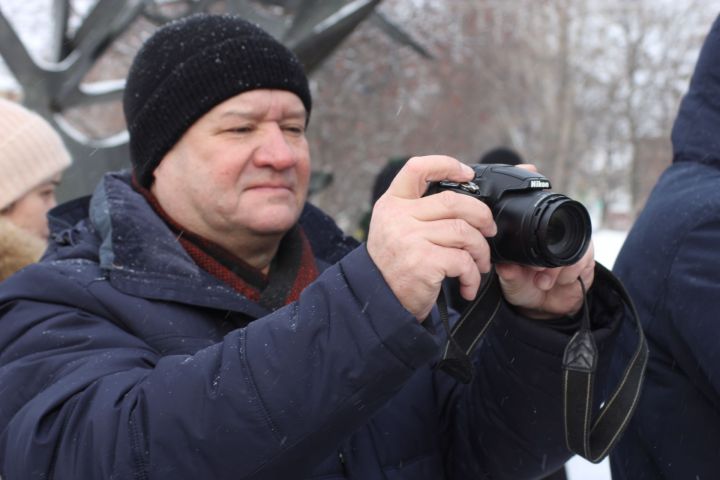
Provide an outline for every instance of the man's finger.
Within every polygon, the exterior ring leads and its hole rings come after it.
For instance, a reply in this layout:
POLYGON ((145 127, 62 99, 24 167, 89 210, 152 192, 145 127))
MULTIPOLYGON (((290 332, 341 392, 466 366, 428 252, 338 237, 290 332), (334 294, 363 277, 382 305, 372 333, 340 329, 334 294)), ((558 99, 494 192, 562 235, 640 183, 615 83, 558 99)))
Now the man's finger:
POLYGON ((427 222, 448 219, 461 218, 480 231, 486 236, 491 237, 497 233, 497 228, 490 209, 486 204, 476 198, 450 191, 446 191, 417 200, 412 216, 418 220, 427 222))
POLYGON ((429 155, 431 156, 414 157, 409 160, 398 173, 385 194, 407 199, 418 199, 426 192, 428 182, 446 180, 460 182, 471 181, 474 177, 474 171, 468 166, 449 156, 437 155, 429 155))
POLYGON ((533 164, 519 164, 515 166, 523 169, 534 172, 538 172, 538 171, 537 167, 533 164))
POLYGON ((464 221, 457 219, 450 219, 446 220, 439 220, 427 225, 423 235, 425 239, 435 245, 446 248, 461 249, 470 254, 472 261, 481 272, 487 272, 491 270, 490 248, 484 236, 477 230, 464 221))
POLYGON ((469 253, 467 251, 456 249, 446 249, 445 252, 448 260, 445 269, 445 276, 458 278, 460 285, 460 290, 461 296, 467 300, 471 300, 475 298, 480 285, 481 277, 480 272, 469 253))
POLYGON ((561 271, 556 281, 562 285, 566 285, 576 281, 578 277, 582 275, 582 273, 590 267, 594 267, 594 247, 591 241, 590 244, 584 256, 575 264, 567 267, 561 271))

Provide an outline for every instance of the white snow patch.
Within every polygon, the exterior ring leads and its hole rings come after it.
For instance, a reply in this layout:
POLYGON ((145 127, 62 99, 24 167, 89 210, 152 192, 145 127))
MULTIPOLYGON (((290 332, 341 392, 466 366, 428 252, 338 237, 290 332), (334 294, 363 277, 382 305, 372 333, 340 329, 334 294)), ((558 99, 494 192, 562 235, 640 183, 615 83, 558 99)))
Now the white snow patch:
POLYGON ((594 464, 580 457, 576 456, 566 463, 566 472, 569 480, 611 480, 609 461, 606 459, 598 464, 594 464))
POLYGON ((593 232, 593 240, 595 252, 595 259, 607 268, 611 269, 627 235, 627 232, 615 230, 600 229, 593 232))

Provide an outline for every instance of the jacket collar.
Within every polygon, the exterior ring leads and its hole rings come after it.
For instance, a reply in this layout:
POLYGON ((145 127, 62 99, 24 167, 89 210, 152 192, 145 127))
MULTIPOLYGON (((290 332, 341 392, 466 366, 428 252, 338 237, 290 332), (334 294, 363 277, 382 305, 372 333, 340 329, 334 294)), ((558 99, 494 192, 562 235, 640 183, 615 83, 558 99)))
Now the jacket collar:
MULTIPOLYGON (((171 230, 157 215, 143 197, 132 188, 129 172, 114 172, 105 175, 89 201, 78 200, 56 208, 52 213, 52 228, 62 230, 54 232, 54 239, 70 235, 74 231, 92 232, 84 239, 95 243, 94 250, 98 252, 96 260, 113 286, 124 293, 140 297, 173 301, 217 308, 227 308, 241 311, 255 317, 267 314, 267 310, 248 300, 198 266, 182 247, 171 230), (83 209, 88 218, 76 223, 83 209), (74 223, 72 229, 66 228, 74 223)), ((356 246, 357 242, 343 235, 331 219, 309 204, 304 209, 300 222, 308 235, 320 271, 335 262, 356 246)), ((62 249, 54 248, 55 259, 63 259, 62 249)), ((70 249, 65 255, 73 259, 75 253, 70 249)))

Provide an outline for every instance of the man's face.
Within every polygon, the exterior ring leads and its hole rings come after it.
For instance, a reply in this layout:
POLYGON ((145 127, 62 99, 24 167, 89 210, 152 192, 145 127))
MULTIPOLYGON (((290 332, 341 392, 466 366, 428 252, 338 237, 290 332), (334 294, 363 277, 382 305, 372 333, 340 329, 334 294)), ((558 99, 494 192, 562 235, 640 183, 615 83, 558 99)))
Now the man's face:
POLYGON ((302 102, 296 95, 287 91, 262 89, 242 93, 219 104, 193 124, 174 147, 168 152, 154 172, 155 179, 152 190, 161 205, 174 220, 190 230, 222 245, 228 244, 228 236, 275 236, 283 234, 297 222, 306 198, 310 173, 309 151, 305 133, 306 113, 302 102))
POLYGON ((11 222, 22 229, 44 240, 47 240, 49 233, 47 214, 49 210, 56 206, 55 190, 61 179, 61 174, 58 173, 33 189, 11 204, 7 209, 2 212, 2 215, 11 222))

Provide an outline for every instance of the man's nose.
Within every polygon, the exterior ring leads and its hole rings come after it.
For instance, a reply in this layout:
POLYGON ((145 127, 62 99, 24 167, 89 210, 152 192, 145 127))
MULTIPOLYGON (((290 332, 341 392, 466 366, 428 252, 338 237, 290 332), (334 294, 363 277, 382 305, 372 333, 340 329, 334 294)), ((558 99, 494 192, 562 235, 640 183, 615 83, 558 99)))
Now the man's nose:
POLYGON ((260 140, 261 144, 256 151, 255 157, 255 161, 258 166, 268 166, 278 170, 282 170, 293 167, 297 162, 297 156, 295 150, 279 125, 275 125, 269 127, 260 140))

